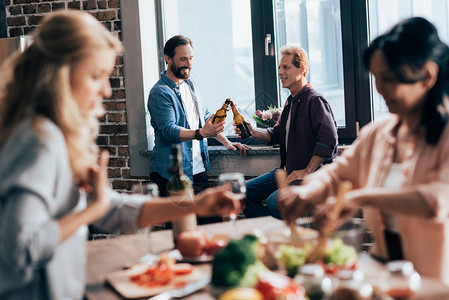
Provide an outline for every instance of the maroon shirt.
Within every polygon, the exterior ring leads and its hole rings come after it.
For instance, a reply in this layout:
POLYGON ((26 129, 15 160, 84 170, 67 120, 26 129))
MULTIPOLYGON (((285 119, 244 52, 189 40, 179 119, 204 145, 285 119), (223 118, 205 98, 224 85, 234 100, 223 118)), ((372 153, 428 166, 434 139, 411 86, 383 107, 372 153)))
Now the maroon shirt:
POLYGON ((337 144, 338 140, 337 131, 337 125, 329 104, 322 95, 312 88, 311 84, 307 83, 295 97, 289 96, 284 107, 282 114, 276 125, 268 130, 271 136, 271 144, 280 144, 281 162, 281 169, 285 166, 288 173, 306 168, 311 159, 314 155, 329 159, 333 159, 337 153, 337 144), (292 110, 289 135, 288 148, 287 150, 285 144, 286 134, 286 124, 290 110, 292 110))

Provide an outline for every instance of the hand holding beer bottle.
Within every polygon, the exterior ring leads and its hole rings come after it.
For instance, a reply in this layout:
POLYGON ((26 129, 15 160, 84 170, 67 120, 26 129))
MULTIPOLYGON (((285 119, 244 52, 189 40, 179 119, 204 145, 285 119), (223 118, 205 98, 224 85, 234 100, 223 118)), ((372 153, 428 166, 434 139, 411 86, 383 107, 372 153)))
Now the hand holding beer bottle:
POLYGON ((251 134, 251 133, 247 123, 244 118, 239 112, 233 101, 231 101, 231 107, 233 112, 234 118, 233 118, 235 126, 240 130, 240 136, 242 139, 247 138, 252 135, 251 134))

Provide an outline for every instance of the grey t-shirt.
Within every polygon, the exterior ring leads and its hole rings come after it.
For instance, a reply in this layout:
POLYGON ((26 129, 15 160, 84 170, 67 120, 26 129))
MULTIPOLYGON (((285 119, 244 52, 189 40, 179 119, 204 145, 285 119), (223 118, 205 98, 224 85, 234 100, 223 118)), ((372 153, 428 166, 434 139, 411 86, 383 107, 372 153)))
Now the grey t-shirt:
MULTIPOLYGON (((85 197, 80 197, 79 188, 74 183, 64 137, 58 126, 45 118, 35 127, 29 119, 22 122, 0 148, 0 299, 82 299, 85 285, 85 274, 87 230, 86 226, 80 227, 77 232, 63 242, 60 241, 60 234, 57 219, 73 211, 82 209, 86 206, 85 197)), ((141 196, 122 195, 111 191, 112 207, 104 218, 95 222, 97 226, 109 231, 133 232, 138 229, 136 222, 140 207, 147 197, 141 196)))

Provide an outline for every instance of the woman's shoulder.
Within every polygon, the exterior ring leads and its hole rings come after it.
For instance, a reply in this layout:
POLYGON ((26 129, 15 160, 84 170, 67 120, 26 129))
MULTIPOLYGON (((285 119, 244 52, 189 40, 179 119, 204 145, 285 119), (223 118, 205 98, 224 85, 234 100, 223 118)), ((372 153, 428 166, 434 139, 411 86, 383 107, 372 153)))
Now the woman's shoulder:
POLYGON ((390 135, 392 131, 397 125, 399 121, 397 116, 393 114, 389 114, 381 119, 374 121, 371 122, 366 125, 362 128, 360 132, 360 136, 367 136, 383 134, 390 135))
POLYGON ((4 144, 1 152, 5 151, 10 154, 22 152, 21 150, 34 151, 38 148, 47 148, 53 152, 58 151, 58 152, 66 148, 65 144, 65 140, 62 132, 58 126, 47 118, 37 117, 39 118, 28 118, 21 122, 4 144))

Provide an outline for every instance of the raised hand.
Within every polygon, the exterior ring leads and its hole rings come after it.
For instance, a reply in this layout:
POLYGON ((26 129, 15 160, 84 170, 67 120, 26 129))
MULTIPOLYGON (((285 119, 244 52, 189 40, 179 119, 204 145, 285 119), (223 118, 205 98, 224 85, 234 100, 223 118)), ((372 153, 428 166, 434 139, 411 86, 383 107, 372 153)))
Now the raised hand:
POLYGON ((206 122, 202 128, 200 130, 200 134, 204 137, 215 137, 222 132, 223 132, 225 122, 223 121, 217 124, 213 124, 212 121, 215 114, 213 114, 206 122))
POLYGON ((108 194, 108 183, 107 168, 109 157, 109 153, 106 151, 102 151, 98 161, 98 165, 93 167, 89 170, 88 179, 88 183, 91 188, 88 192, 88 197, 89 203, 88 207, 93 211, 98 218, 102 217, 108 210, 110 206, 110 198, 108 194))
POLYGON ((197 197, 197 203, 195 212, 199 215, 205 216, 209 216, 218 215, 224 217, 228 216, 233 211, 237 211, 237 212, 241 210, 240 198, 236 194, 232 193, 230 184, 207 189, 201 193, 197 197))

